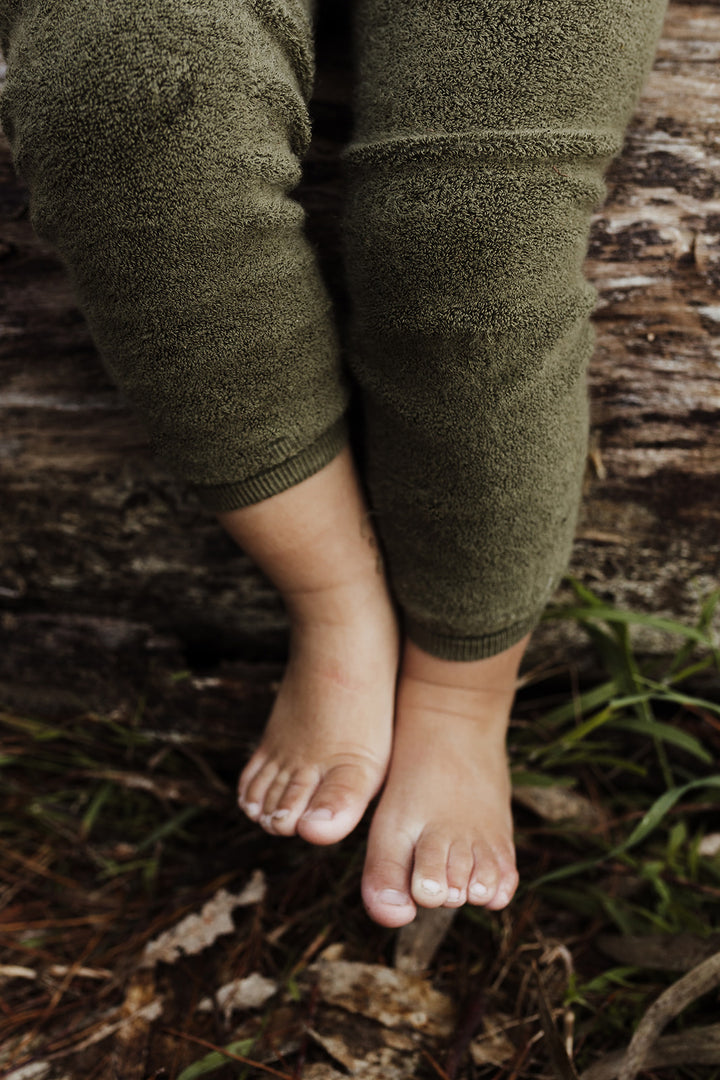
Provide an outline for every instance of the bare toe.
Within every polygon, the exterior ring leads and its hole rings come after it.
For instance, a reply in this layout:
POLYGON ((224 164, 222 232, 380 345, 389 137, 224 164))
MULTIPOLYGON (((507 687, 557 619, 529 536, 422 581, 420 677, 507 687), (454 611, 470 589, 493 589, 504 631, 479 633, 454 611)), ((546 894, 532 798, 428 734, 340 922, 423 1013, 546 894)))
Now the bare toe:
POLYGON ((490 910, 500 910, 509 904, 517 888, 519 879, 513 855, 503 853, 498 859, 499 874, 497 887, 494 896, 487 906, 490 910))
POLYGON ((269 832, 274 834, 274 813, 278 807, 279 802, 287 786, 290 774, 287 768, 279 768, 266 792, 261 815, 258 823, 269 832))
POLYGON ((403 926, 412 921, 416 914, 416 908, 410 892, 410 872, 413 853, 413 838, 396 832, 386 833, 382 827, 377 827, 377 814, 370 831, 362 885, 362 897, 369 915, 381 925, 392 928, 403 926))
POLYGON ((458 907, 464 905, 467 901, 467 890, 474 864, 472 850, 469 844, 456 844, 451 845, 447 869, 448 893, 444 907, 458 907))
POLYGON ((363 896, 369 915, 384 926, 399 927, 411 921, 418 905, 426 908, 457 907, 467 902, 497 910, 508 904, 517 885, 512 839, 511 790, 505 742, 519 663, 527 638, 504 652, 469 664, 438 659, 406 640, 397 693, 392 759, 385 787, 371 828, 363 882, 363 896))
POLYGON ((259 748, 252 756, 238 778, 238 804, 243 809, 247 803, 247 796, 248 790, 252 782, 267 762, 267 754, 259 748))
POLYGON ((298 823, 297 830, 302 837, 311 842, 322 845, 336 842, 348 834, 360 820, 370 800, 376 792, 379 785, 377 765, 369 768, 364 763, 336 765, 327 771, 298 823))
POLYGON ((259 821, 264 811, 265 797, 277 774, 278 768, 277 762, 273 760, 267 760, 255 775, 246 788, 245 798, 242 807, 249 818, 255 821, 259 821))
POLYGON ((421 835, 417 843, 414 860, 414 867, 411 882, 411 893, 415 902, 421 906, 430 908, 443 906, 448 897, 447 867, 450 844, 449 839, 441 833, 430 830, 421 835))
POLYGON ((304 812, 320 781, 320 770, 315 766, 298 768, 289 778, 272 814, 272 825, 274 833, 278 835, 289 836, 294 834, 297 830, 298 821, 304 812))

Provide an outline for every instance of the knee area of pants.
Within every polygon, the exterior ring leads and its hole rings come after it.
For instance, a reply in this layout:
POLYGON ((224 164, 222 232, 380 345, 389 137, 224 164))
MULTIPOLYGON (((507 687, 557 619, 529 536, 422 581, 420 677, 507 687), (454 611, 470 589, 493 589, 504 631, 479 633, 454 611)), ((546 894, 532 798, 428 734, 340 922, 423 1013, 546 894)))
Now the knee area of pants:
POLYGON ((348 261, 360 290, 365 282, 379 304, 393 309, 400 320, 406 303, 415 308, 411 318, 435 319, 439 308, 432 298, 443 298, 442 311, 455 310, 455 319, 463 322, 463 312, 484 306, 491 317, 493 305, 521 304, 525 310, 553 307, 553 300, 564 305, 584 289, 582 269, 586 255, 593 209, 606 189, 599 164, 580 160, 555 164, 550 158, 528 162, 417 162, 411 168, 361 170, 350 180, 344 235, 348 261))
MULTIPOLYGON (((251 158, 252 147, 266 137, 269 126, 288 133, 288 153, 300 154, 310 141, 309 123, 288 48, 280 33, 260 24, 247 3, 221 3, 210 23, 204 10, 184 0, 156 0, 140 7, 118 0, 92 5, 69 0, 46 13, 29 13, 14 30, 1 116, 20 172, 32 171, 36 150, 55 157, 59 166, 75 158, 85 171, 144 159, 148 168, 175 146, 200 155, 201 148, 236 159, 232 166, 242 173, 245 144, 251 158)), ((248 175, 261 171, 248 163, 248 175)), ((275 137, 282 154, 282 136, 275 137)))

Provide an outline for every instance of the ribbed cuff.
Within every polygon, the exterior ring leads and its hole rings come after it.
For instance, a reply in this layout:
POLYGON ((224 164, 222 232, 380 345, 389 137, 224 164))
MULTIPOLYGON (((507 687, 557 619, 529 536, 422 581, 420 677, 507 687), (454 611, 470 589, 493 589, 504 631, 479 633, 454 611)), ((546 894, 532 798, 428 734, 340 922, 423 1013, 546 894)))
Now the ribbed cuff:
POLYGON ((238 509, 255 503, 286 490, 317 472, 335 458, 349 441, 349 428, 344 414, 338 421, 312 444, 293 457, 250 479, 226 484, 207 486, 192 485, 191 489, 204 507, 212 512, 223 512, 238 509))
POLYGON ((501 630, 484 635, 467 637, 459 637, 440 634, 407 617, 404 621, 404 630, 408 638, 421 649, 439 659, 458 661, 470 661, 488 658, 506 650, 519 641, 537 626, 542 616, 542 610, 501 630))

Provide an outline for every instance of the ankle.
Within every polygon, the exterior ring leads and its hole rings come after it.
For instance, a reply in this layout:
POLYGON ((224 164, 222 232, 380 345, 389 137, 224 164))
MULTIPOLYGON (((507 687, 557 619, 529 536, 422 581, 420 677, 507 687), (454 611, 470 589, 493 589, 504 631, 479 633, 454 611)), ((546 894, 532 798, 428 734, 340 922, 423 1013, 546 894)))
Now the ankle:
POLYGON ((488 690, 496 689, 505 692, 509 687, 516 688, 519 669, 531 635, 527 634, 524 638, 507 649, 491 657, 473 661, 446 660, 431 655, 406 637, 404 648, 402 674, 410 678, 450 687, 465 687, 472 690, 482 687, 488 690))
POLYGON ((248 507, 217 514, 219 522, 289 601, 301 606, 319 604, 325 596, 357 579, 370 578, 377 572, 377 542, 372 531, 350 451, 347 447, 322 469, 297 485, 248 507))

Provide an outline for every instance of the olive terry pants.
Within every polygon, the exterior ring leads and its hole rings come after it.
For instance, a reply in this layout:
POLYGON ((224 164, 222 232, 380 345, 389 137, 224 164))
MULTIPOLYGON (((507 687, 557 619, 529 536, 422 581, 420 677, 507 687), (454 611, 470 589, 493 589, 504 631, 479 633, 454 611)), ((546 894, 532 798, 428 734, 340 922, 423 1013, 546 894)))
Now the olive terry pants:
POLYGON ((356 65, 355 128, 341 155, 347 183, 342 236, 352 309, 347 350, 340 347, 330 302, 304 231, 304 211, 292 197, 311 134, 307 107, 314 81, 313 0, 0 0, 0 44, 9 65, 0 113, 19 174, 29 186, 33 226, 63 257, 103 362, 147 426, 155 452, 213 510, 231 510, 283 491, 324 467, 347 442, 350 392, 362 395, 366 483, 394 594, 409 638, 437 657, 468 661, 501 652, 534 628, 568 566, 580 500, 588 435, 587 364, 593 349, 595 289, 583 276, 591 214, 606 198, 605 170, 619 150, 654 58, 668 0, 349 0, 356 65))

